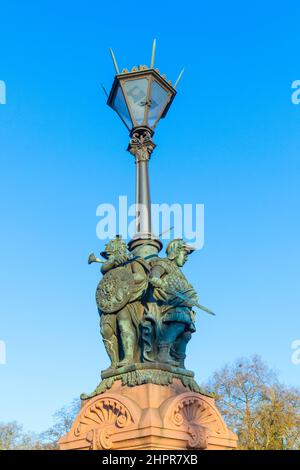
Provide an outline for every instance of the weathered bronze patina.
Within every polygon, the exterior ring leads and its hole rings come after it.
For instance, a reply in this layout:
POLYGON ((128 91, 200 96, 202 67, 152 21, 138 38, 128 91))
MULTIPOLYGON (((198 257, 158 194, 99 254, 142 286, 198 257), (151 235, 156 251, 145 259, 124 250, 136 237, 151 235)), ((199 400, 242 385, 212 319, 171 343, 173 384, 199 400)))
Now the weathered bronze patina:
POLYGON ((151 232, 151 206, 148 164, 153 151, 156 146, 152 140, 155 129, 160 119, 165 117, 176 94, 175 86, 154 67, 154 52, 152 56, 150 69, 144 65, 134 68, 129 72, 126 68, 120 73, 113 53, 111 53, 117 74, 108 98, 108 105, 115 110, 129 130, 130 140, 127 150, 134 156, 136 165, 136 233, 128 245, 118 236, 108 242, 101 254, 103 261, 91 253, 89 263, 100 262, 103 277, 99 282, 96 292, 96 300, 100 317, 100 329, 106 350, 111 362, 109 368, 102 372, 102 382, 91 395, 82 395, 83 399, 103 392, 111 387, 115 381, 121 380, 123 384, 131 386, 147 383, 166 385, 179 378, 183 384, 196 392, 200 390, 193 378, 193 372, 185 370, 186 347, 195 331, 195 307, 211 312, 198 303, 197 293, 188 281, 181 269, 194 249, 181 239, 174 239, 166 246, 166 257, 159 256, 162 246, 161 240, 151 232))
POLYGON ((111 387, 115 381, 121 380, 124 385, 132 386, 147 383, 166 385, 176 378, 193 391, 200 392, 200 388, 195 381, 193 372, 186 370, 184 363, 187 345, 196 329, 194 307, 203 308, 198 302, 197 294, 181 270, 188 257, 195 250, 181 239, 174 239, 166 247, 166 257, 160 257, 157 253, 143 257, 129 251, 125 242, 118 236, 106 245, 105 249, 101 254, 105 260, 101 260, 90 254, 89 262, 102 262, 101 270, 103 277, 96 290, 96 300, 100 317, 100 328, 105 347, 111 362, 110 368, 102 372, 102 381, 91 395, 82 395, 83 399, 102 393, 111 387))
POLYGON ((163 246, 160 237, 152 234, 148 166, 155 145, 152 139, 157 123, 165 116, 176 93, 175 89, 183 73, 181 72, 174 86, 154 67, 156 42, 154 39, 150 69, 146 66, 134 67, 130 72, 124 68, 120 74, 113 51, 111 54, 117 74, 107 102, 117 113, 129 131, 130 141, 127 150, 134 156, 136 167, 136 233, 127 245, 118 234, 107 243, 99 258, 91 253, 87 263, 100 263, 102 276, 96 290, 96 301, 100 318, 100 330, 110 362, 109 367, 101 372, 101 381, 91 394, 81 394, 82 406, 69 431, 59 440, 60 450, 154 450, 179 449, 223 450, 237 448, 237 438, 226 426, 215 405, 213 396, 203 393, 194 379, 194 372, 185 369, 186 348, 195 330, 195 307, 213 313, 198 303, 197 293, 181 270, 194 248, 181 239, 172 239, 166 247, 165 256, 159 256, 163 246))

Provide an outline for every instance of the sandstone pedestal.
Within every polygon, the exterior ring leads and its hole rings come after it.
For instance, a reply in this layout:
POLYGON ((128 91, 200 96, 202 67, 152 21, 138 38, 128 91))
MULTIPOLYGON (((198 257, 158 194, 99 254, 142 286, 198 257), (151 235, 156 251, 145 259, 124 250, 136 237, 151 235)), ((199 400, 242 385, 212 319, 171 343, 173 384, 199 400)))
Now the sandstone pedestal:
POLYGON ((108 450, 155 449, 168 450, 198 449, 209 450, 234 449, 237 445, 237 436, 227 428, 212 398, 203 394, 192 391, 178 379, 174 379, 170 385, 160 385, 147 383, 131 387, 127 385, 123 385, 121 380, 116 380, 110 389, 85 401, 69 432, 60 439, 60 450, 74 449, 81 450, 108 450))

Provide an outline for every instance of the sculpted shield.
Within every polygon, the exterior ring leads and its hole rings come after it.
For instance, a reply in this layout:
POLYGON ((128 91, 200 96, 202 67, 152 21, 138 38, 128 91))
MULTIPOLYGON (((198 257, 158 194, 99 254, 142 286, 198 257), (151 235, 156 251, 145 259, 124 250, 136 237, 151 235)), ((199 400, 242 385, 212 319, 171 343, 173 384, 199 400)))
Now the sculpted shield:
POLYGON ((99 283, 96 292, 96 299, 97 305, 100 311, 108 314, 117 312, 121 309, 130 301, 134 288, 134 278, 131 270, 121 266, 113 269, 107 272, 99 283))

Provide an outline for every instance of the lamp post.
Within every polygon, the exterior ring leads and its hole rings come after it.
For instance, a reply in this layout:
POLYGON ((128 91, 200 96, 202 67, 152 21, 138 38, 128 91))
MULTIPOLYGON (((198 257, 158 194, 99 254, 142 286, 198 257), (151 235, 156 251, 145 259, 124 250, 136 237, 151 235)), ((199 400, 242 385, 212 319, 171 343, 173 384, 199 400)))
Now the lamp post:
POLYGON ((135 157, 136 169, 136 232, 133 238, 129 243, 129 250, 142 255, 160 251, 163 243, 152 233, 151 220, 151 204, 148 163, 156 146, 152 139, 156 127, 160 119, 165 117, 176 94, 176 86, 181 76, 182 72, 174 86, 167 80, 165 75, 161 75, 158 69, 154 69, 154 63, 156 42, 154 39, 150 67, 143 65, 132 68, 131 72, 124 68, 120 74, 113 51, 110 49, 116 72, 116 75, 108 99, 107 103, 119 116, 129 131, 130 140, 127 150, 135 157))
POLYGON ((173 87, 154 67, 155 42, 154 42, 150 68, 143 66, 119 73, 113 52, 112 56, 117 73, 107 103, 115 110, 129 130, 130 139, 128 150, 136 159, 136 233, 128 247, 134 256, 129 256, 126 244, 117 236, 108 242, 101 254, 103 261, 91 253, 87 262, 102 262, 101 271, 103 275, 96 290, 96 300, 100 317, 100 329, 106 351, 110 359, 110 366, 101 372, 101 382, 91 394, 81 394, 81 408, 68 433, 59 440, 60 450, 98 450, 102 451, 147 449, 152 450, 176 449, 181 450, 228 450, 237 448, 237 438, 225 425, 214 403, 214 397, 203 393, 194 379, 194 373, 185 368, 186 347, 195 331, 195 307, 213 313, 198 303, 197 293, 187 279, 181 269, 192 250, 182 239, 173 239, 166 248, 166 257, 156 256, 163 243, 152 234, 148 163, 155 146, 152 138, 157 124, 161 118, 165 117, 176 93, 176 87, 182 72, 173 87))

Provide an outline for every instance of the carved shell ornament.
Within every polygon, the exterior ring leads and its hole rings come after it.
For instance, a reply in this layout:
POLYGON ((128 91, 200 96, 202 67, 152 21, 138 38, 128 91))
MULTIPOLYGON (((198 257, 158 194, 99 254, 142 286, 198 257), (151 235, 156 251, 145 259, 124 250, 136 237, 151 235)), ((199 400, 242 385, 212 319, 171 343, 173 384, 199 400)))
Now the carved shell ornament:
POLYGON ((124 307, 130 300, 134 289, 134 278, 132 272, 125 267, 118 267, 107 272, 99 283, 96 292, 96 300, 99 310, 104 313, 113 313, 118 311, 124 307))
POLYGON ((201 425, 209 428, 209 430, 220 434, 221 430, 220 421, 217 419, 216 414, 210 404, 203 401, 194 397, 186 397, 177 404, 173 411, 171 419, 175 425, 180 426, 184 424, 189 426, 193 424, 196 425, 201 425))
POLYGON ((110 449, 112 445, 111 435, 114 433, 116 428, 122 429, 133 423, 133 417, 126 407, 116 399, 103 399, 94 403, 84 411, 82 413, 78 424, 74 431, 74 435, 77 437, 86 435, 87 440, 92 443, 93 448, 104 449, 110 449), (97 429, 101 425, 102 429, 97 429))
POLYGON ((217 409, 214 404, 204 397, 199 398, 194 396, 189 396, 188 394, 183 398, 179 399, 176 404, 170 407, 169 412, 169 420, 177 427, 185 427, 190 437, 187 444, 187 448, 193 448, 204 449, 207 447, 208 437, 211 435, 217 435, 227 432, 226 427, 217 409))

